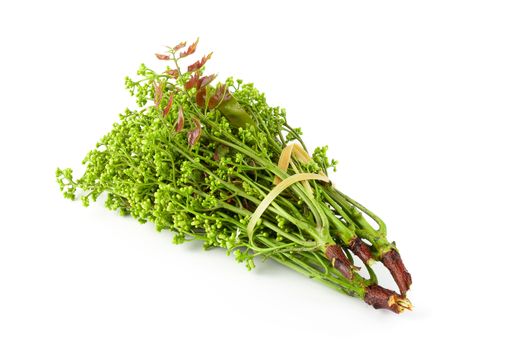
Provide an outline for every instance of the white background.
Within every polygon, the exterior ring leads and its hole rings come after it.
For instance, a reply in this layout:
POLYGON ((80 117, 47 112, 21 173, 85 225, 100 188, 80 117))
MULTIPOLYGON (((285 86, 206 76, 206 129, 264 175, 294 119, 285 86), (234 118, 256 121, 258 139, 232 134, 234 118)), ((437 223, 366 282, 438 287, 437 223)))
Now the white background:
MULTIPOLYGON (((77 349, 296 348, 327 348, 362 349, 366 347, 400 349, 491 346, 522 349, 524 301, 523 265, 524 229, 525 6, 519 1, 404 1, 240 2, 202 1, 135 2, 5 1, 0 6, 1 120, 0 349, 77 349), (255 82, 273 104, 286 106, 290 124, 302 127, 309 147, 330 144, 329 155, 341 161, 337 173, 331 175, 337 186, 365 204, 387 221, 390 239, 396 240, 415 282, 409 296, 416 307, 413 312, 399 315, 378 311, 355 299, 343 295, 267 261, 250 273, 220 250, 205 252, 197 245, 172 246, 170 233, 157 234, 151 225, 142 225, 105 210, 101 202, 89 208, 63 199, 53 178, 56 166, 78 168, 83 157, 132 101, 123 87, 123 77, 134 72, 142 61, 153 67, 162 67, 153 54, 184 39, 190 41, 200 36, 200 53, 215 51, 209 70, 255 82)), ((380 273, 385 285, 392 287, 393 282, 380 273)))

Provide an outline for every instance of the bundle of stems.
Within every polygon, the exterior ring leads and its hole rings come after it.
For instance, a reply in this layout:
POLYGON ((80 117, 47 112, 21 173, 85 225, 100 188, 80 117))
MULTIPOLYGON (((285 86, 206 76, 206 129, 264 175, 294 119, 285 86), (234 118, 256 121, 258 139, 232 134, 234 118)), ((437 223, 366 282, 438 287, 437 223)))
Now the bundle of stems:
POLYGON ((182 62, 196 51, 197 41, 188 46, 184 42, 169 48, 166 54, 156 54, 158 59, 167 63, 166 69, 159 73, 141 64, 137 79, 126 78, 126 87, 136 99, 137 106, 134 110, 126 109, 110 132, 103 137, 84 159, 85 170, 81 178, 74 178, 71 168, 57 169, 57 180, 66 199, 80 198, 86 206, 106 192, 105 207, 133 217, 142 223, 153 222, 159 231, 168 230, 174 232, 174 244, 198 239, 206 248, 221 247, 250 269, 254 267, 254 256, 268 258, 344 293, 357 297, 376 308, 383 308, 399 313, 412 307, 406 295, 412 281, 393 242, 387 241, 385 224, 378 216, 333 186, 326 174, 336 165, 326 157, 327 147, 316 148, 310 155, 301 137, 301 130, 287 125, 285 109, 268 105, 264 95, 251 84, 229 78, 221 83, 213 83, 217 75, 205 75, 205 64, 211 57, 210 53, 183 69, 182 62), (392 275, 399 289, 399 293, 380 286, 371 265, 376 261, 382 262, 392 275), (369 277, 363 277, 354 263, 354 256, 362 260, 369 277))

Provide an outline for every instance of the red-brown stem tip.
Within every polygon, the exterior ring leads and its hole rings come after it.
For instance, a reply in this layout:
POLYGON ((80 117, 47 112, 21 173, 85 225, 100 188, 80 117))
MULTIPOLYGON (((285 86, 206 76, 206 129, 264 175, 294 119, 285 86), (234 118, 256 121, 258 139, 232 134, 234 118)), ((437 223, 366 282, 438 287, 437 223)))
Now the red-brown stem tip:
POLYGON ((407 298, 400 295, 395 292, 377 285, 374 285, 367 287, 365 296, 364 301, 376 309, 387 309, 394 312, 399 314, 406 310, 412 310, 412 305, 407 298))
POLYGON ((342 249, 339 245, 333 244, 326 247, 325 254, 329 260, 333 267, 334 267, 339 271, 347 278, 351 280, 353 277, 352 264, 345 255, 342 249))
POLYGON ((348 247, 352 252, 353 253, 363 261, 363 263, 368 264, 372 261, 372 255, 370 249, 371 248, 358 237, 355 237, 355 238, 351 240, 348 247))
POLYGON ((401 294, 404 296, 409 289, 412 282, 411 276, 405 267, 403 262, 398 252, 393 249, 386 253, 382 257, 382 262, 386 268, 390 271, 399 289, 401 294))

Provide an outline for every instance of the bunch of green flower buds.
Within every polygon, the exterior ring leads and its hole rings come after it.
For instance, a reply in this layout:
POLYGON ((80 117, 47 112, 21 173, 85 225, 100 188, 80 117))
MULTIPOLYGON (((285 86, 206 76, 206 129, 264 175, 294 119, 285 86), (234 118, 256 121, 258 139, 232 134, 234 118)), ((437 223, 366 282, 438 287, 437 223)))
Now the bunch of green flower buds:
POLYGON ((394 244, 387 240, 385 224, 366 208, 333 187, 326 175, 335 164, 326 157, 326 147, 315 149, 310 157, 301 138, 301 130, 287 125, 285 109, 268 106, 264 95, 251 84, 229 78, 221 83, 214 83, 216 75, 205 75, 205 64, 211 57, 210 53, 183 70, 182 62, 196 51, 197 42, 187 46, 185 42, 169 49, 166 54, 156 54, 157 58, 169 64, 160 74, 141 64, 136 81, 126 77, 126 87, 136 99, 137 110, 126 109, 110 130, 84 158, 85 172, 80 178, 74 178, 71 169, 57 169, 57 180, 65 197, 72 199, 79 197, 86 206, 106 192, 106 207, 137 219, 140 223, 153 222, 157 229, 174 232, 174 243, 183 243, 190 240, 201 240, 206 248, 221 247, 250 269, 254 267, 254 256, 269 258, 342 292, 362 299, 376 308, 384 308, 398 313, 412 307, 405 295, 412 281, 394 244), (380 287, 372 267, 373 261, 381 261, 390 271, 399 288, 399 293, 380 287), (362 260, 369 277, 362 277, 353 261, 354 255, 362 260), (376 222, 379 228, 375 230, 366 217, 376 222))

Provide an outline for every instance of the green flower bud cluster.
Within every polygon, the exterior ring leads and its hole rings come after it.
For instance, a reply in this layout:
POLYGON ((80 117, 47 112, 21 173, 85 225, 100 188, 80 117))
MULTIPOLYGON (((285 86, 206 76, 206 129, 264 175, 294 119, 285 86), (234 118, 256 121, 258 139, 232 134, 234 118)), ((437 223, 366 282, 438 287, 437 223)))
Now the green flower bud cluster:
POLYGON ((65 198, 70 199, 75 199, 76 185, 75 181, 73 179, 72 168, 67 168, 65 169, 56 169, 56 178, 60 188, 65 198))
POLYGON ((327 152, 328 148, 327 146, 322 146, 324 147, 317 147, 314 151, 312 155, 312 158, 317 165, 326 172, 328 169, 332 168, 335 173, 336 169, 337 161, 332 159, 331 161, 327 156, 327 152))

